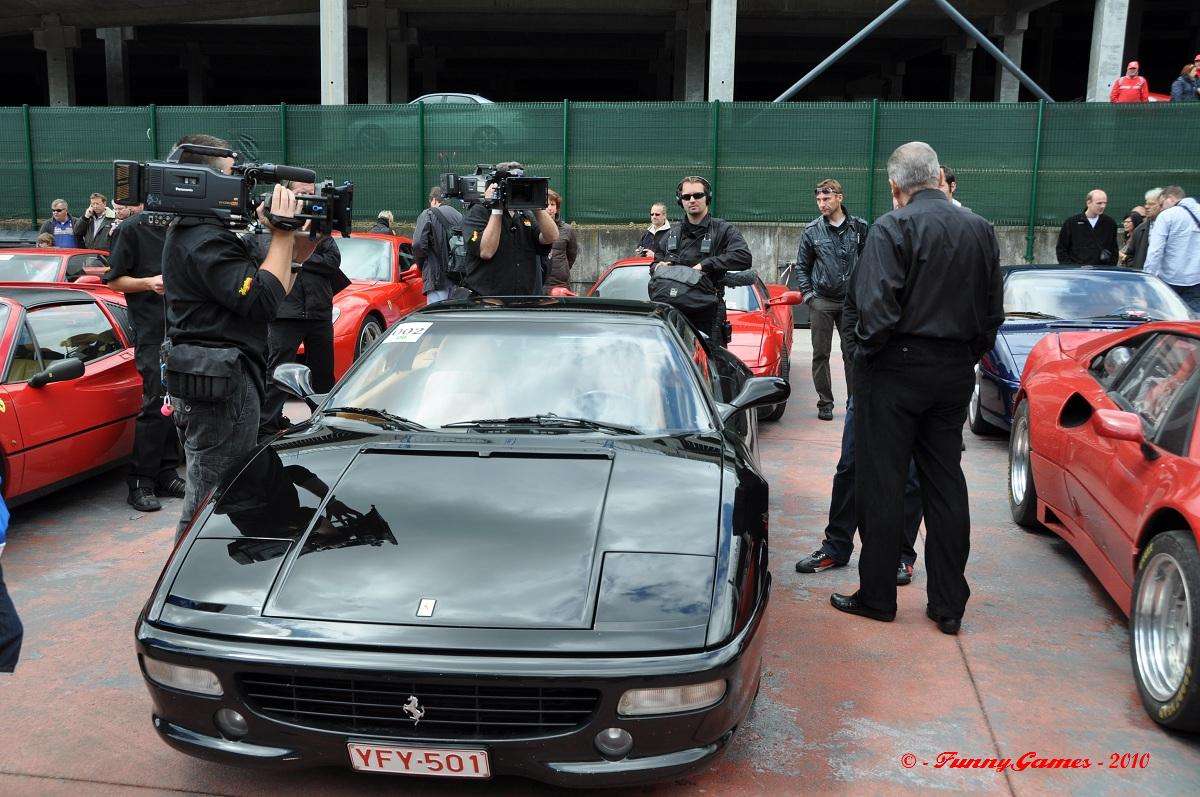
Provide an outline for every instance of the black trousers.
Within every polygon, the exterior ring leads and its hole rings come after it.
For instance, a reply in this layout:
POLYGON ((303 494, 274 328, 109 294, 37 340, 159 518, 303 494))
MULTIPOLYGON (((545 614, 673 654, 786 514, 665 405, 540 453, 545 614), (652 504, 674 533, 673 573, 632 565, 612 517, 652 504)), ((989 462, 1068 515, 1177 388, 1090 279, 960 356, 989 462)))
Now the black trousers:
POLYGON ((177 431, 171 418, 162 415, 163 389, 160 370, 159 351, 160 340, 135 345, 135 364, 142 381, 142 405, 135 421, 135 428, 131 467, 128 478, 129 486, 134 487, 140 482, 165 482, 176 476, 179 463, 179 447, 177 431))
POLYGON ((695 327, 709 336, 710 341, 715 345, 725 347, 727 343, 724 332, 724 325, 726 321, 726 307, 723 301, 719 301, 714 307, 707 311, 682 311, 695 327))
POLYGON ((862 543, 859 598, 864 605, 883 611, 896 610, 896 574, 901 558, 904 490, 910 461, 915 463, 921 492, 926 530, 925 554, 929 608, 937 615, 950 618, 962 617, 970 592, 964 573, 969 554, 970 523, 967 488, 961 465, 962 430, 974 381, 975 359, 966 343, 934 339, 904 338, 891 340, 872 358, 855 362, 855 423, 857 427, 858 450, 855 486, 857 495, 873 497, 858 504, 859 526, 862 543))
POLYGON ((2 570, 0 570, 0 673, 10 673, 14 671, 19 657, 23 635, 23 627, 5 587, 2 570))
POLYGON ((265 431, 273 432, 281 428, 283 407, 288 396, 273 381, 272 374, 278 365, 295 361, 298 347, 304 343, 306 363, 312 372, 313 389, 318 393, 327 393, 334 384, 333 324, 331 320, 278 319, 269 324, 268 341, 268 365, 266 394, 263 408, 261 425, 265 431))

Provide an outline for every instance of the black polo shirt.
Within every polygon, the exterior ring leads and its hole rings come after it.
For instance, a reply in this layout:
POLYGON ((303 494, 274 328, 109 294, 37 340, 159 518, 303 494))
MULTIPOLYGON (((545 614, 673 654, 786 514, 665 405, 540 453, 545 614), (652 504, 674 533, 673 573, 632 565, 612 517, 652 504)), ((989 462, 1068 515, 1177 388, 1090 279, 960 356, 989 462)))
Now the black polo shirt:
POLYGON ((285 295, 285 288, 274 275, 259 268, 260 262, 252 256, 243 241, 231 231, 215 223, 181 219, 173 224, 166 236, 163 259, 163 268, 169 336, 173 344, 192 343, 220 347, 236 347, 262 395, 265 391, 268 327, 285 295))
MULTIPOLYGON (((103 276, 104 283, 109 283, 121 277, 146 278, 162 274, 162 259, 166 230, 164 226, 146 223, 146 216, 139 212, 123 221, 115 230, 108 259, 109 270, 103 276)), ((136 345, 158 346, 163 341, 165 326, 165 301, 163 296, 152 290, 125 294, 136 345)))
POLYGON ((490 218, 491 209, 477 203, 464 214, 463 233, 467 251, 468 267, 464 285, 474 292, 486 296, 523 296, 540 294, 542 285, 538 258, 549 253, 552 246, 539 243, 539 229, 534 212, 529 211, 505 212, 501 219, 501 234, 496 254, 489 260, 480 259, 479 249, 484 230, 490 218))

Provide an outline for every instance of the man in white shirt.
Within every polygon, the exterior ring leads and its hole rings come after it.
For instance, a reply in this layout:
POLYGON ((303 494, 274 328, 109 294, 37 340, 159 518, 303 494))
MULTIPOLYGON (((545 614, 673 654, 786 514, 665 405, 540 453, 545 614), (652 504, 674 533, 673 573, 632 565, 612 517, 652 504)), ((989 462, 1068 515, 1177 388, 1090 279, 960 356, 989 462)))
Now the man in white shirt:
POLYGON ((1144 270, 1157 276, 1171 286, 1189 306, 1194 315, 1200 316, 1200 203, 1190 197, 1178 186, 1168 186, 1162 190, 1160 201, 1162 209, 1149 233, 1150 242, 1144 270))

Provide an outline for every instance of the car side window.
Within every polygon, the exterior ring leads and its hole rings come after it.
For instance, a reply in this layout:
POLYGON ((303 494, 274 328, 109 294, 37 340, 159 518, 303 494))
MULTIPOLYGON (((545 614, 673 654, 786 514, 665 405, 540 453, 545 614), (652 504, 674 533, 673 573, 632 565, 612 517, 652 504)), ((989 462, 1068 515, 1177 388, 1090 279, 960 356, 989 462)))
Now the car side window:
POLYGON ((1191 381, 1200 360, 1200 340, 1171 334, 1164 334, 1155 338, 1137 360, 1121 376, 1114 397, 1118 402, 1139 415, 1150 430, 1156 431, 1183 389, 1191 381))
POLYGON ((1197 401, 1200 396, 1200 372, 1193 374, 1179 393, 1167 412, 1154 442, 1163 449, 1178 456, 1188 456, 1197 409, 1197 401))
POLYGON ((27 323, 22 323, 14 345, 13 354, 5 379, 5 383, 24 382, 43 369, 42 363, 27 323))
POLYGON ((133 329, 130 320, 128 309, 124 306, 111 302, 106 301, 105 306, 109 312, 117 322, 127 340, 132 344, 134 340, 133 329))
POLYGON ((96 304, 89 302, 85 304, 54 305, 31 310, 28 315, 28 323, 37 342, 42 360, 48 362, 75 357, 87 363, 120 351, 123 347, 113 325, 96 304))
POLYGON ((684 348, 701 373, 703 386, 707 393, 717 401, 722 401, 719 384, 714 370, 710 364, 708 354, 699 338, 691 328, 679 317, 672 317, 672 324, 682 340, 684 348))
POLYGON ((411 244, 401 242, 399 246, 400 270, 404 271, 409 269, 415 265, 415 257, 414 257, 411 244))
POLYGON ((1111 389, 1127 366, 1136 357, 1138 352, 1152 336, 1140 336, 1124 342, 1094 357, 1089 367, 1090 374, 1106 389, 1111 389))
POLYGON ((66 281, 71 282, 75 281, 85 273, 85 266, 89 265, 88 260, 95 257, 92 255, 73 255, 68 258, 65 273, 65 277, 66 281))

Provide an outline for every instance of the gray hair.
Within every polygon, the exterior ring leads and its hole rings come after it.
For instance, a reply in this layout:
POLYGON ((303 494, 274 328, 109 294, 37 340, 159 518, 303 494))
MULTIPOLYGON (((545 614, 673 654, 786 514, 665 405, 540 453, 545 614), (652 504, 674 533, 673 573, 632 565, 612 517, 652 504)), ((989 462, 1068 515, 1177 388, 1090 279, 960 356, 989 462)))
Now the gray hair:
POLYGON ((1187 196, 1185 191, 1179 185, 1171 185, 1166 187, 1162 191, 1162 197, 1167 198, 1169 197, 1174 199, 1178 202, 1183 200, 1187 196))
POLYGON ((940 168, 937 154, 927 143, 916 141, 900 145, 889 158, 887 165, 888 178, 904 193, 911 193, 921 188, 935 188, 939 186, 940 168))
POLYGON ((1160 186, 1146 191, 1144 198, 1144 202, 1157 202, 1160 198, 1163 190, 1160 186))

